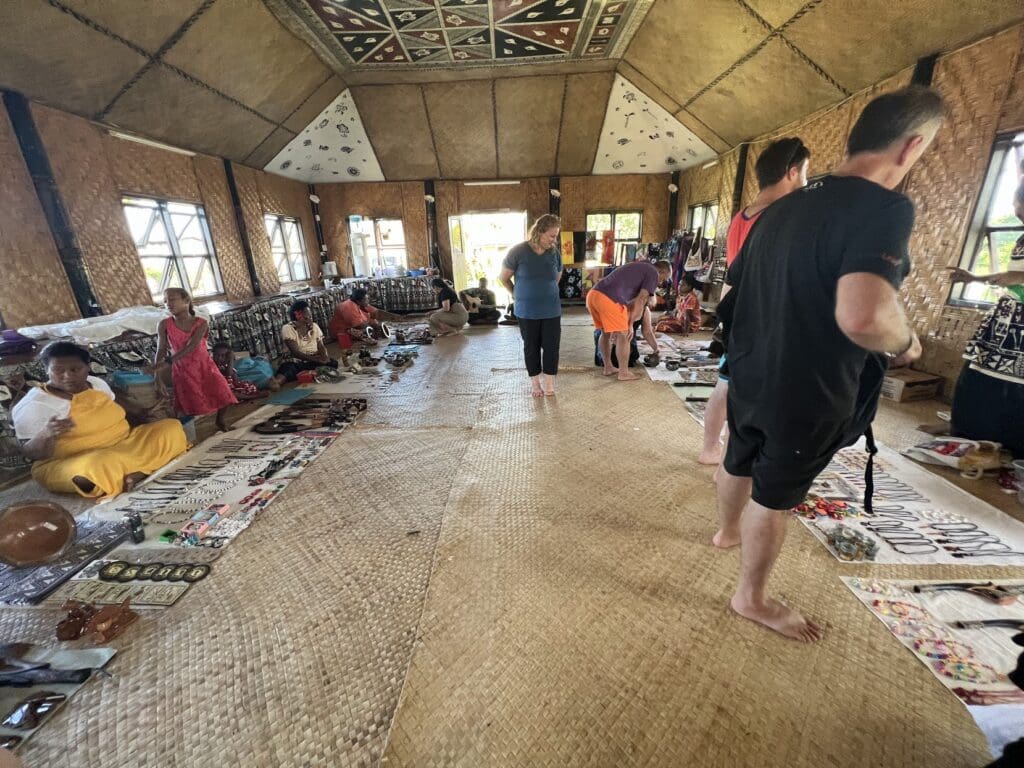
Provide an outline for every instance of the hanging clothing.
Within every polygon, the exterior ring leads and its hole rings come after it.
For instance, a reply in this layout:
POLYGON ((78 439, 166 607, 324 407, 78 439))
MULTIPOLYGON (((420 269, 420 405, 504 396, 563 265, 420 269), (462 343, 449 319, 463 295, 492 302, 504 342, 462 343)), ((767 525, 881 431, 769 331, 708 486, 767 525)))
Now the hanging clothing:
POLYGON ((166 419, 131 428, 126 420, 124 409, 114 402, 112 392, 101 380, 89 377, 92 388, 75 395, 69 400, 50 393, 44 387, 30 393, 14 408, 13 414, 17 436, 26 441, 40 433, 51 416, 68 417, 74 422, 73 428, 56 438, 54 453, 51 458, 34 462, 32 469, 33 478, 46 489, 56 493, 73 493, 94 498, 111 497, 123 491, 125 476, 136 473, 151 474, 187 450, 187 441, 181 423, 175 419, 166 419), (76 477, 83 477, 96 487, 87 495, 72 480, 76 477))
POLYGON ((173 355, 185 347, 194 334, 200 334, 202 339, 194 351, 172 363, 172 378, 175 408, 179 414, 195 416, 211 414, 229 405, 237 403, 228 383, 217 367, 209 353, 206 341, 209 326, 200 318, 195 318, 192 329, 185 331, 179 329, 172 317, 163 321, 169 347, 173 355))

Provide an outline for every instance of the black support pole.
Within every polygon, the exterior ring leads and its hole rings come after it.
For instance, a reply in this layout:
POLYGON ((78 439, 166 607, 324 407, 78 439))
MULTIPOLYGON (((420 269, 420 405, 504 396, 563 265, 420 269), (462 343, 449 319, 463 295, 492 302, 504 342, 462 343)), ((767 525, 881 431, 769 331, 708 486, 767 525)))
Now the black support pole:
POLYGON ((912 75, 911 82, 916 85, 930 86, 932 82, 935 67, 939 54, 936 53, 922 58, 917 61, 912 75))
POLYGON ((552 175, 549 179, 549 213, 555 215, 560 215, 560 177, 552 175), (557 193, 559 194, 552 194, 552 192, 557 193))
POLYGON ((320 260, 321 264, 326 263, 330 260, 328 256, 326 243, 323 232, 319 208, 319 197, 317 196, 314 184, 308 184, 308 191, 313 218, 315 234, 317 239, 320 260))
POLYGON ((262 295, 261 285, 257 273, 248 233, 231 161, 224 157, 223 164, 235 215, 236 225, 241 242, 244 256, 252 287, 254 296, 258 297, 262 295))
MULTIPOLYGON (((435 185, 433 180, 426 180, 424 184, 424 193, 427 224, 427 232, 429 264, 442 273, 440 261, 438 226, 436 212, 435 185)), ((445 276, 453 279, 453 275, 445 276)))
POLYGON ((747 167, 749 150, 749 144, 745 143, 740 145, 737 171, 733 190, 731 216, 734 216, 739 210, 741 205, 747 167))
POLYGON ((670 239, 676 228, 676 224, 678 215, 679 193, 679 185, 681 177, 681 172, 677 170, 672 173, 671 178, 671 184, 668 214, 668 226, 667 239, 670 239))
POLYGON ((68 278, 78 307, 83 318, 102 314, 102 310, 95 296, 81 250, 75 237, 68 212, 53 175, 52 167, 31 113, 28 101, 20 94, 6 90, 3 94, 3 101, 58 252, 62 267, 68 278))

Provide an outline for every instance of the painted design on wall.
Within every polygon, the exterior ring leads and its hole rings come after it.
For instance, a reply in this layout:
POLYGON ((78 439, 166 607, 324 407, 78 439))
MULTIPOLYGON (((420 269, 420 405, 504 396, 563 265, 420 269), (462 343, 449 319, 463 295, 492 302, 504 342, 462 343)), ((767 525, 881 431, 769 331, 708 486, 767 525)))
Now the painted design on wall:
POLYGON ((384 177, 350 92, 347 88, 266 165, 264 170, 308 183, 366 181, 383 181, 384 177))
POLYGON ((668 112, 622 76, 616 75, 610 94, 604 122, 593 169, 593 174, 614 174, 657 173, 685 170, 715 158, 715 151, 684 126, 668 112))
POLYGON ((310 23, 320 22, 334 44, 344 65, 358 69, 366 67, 442 66, 454 63, 514 63, 524 60, 556 60, 610 57, 638 25, 628 22, 642 18, 653 0, 300 0, 312 11, 314 17, 304 14, 310 23))

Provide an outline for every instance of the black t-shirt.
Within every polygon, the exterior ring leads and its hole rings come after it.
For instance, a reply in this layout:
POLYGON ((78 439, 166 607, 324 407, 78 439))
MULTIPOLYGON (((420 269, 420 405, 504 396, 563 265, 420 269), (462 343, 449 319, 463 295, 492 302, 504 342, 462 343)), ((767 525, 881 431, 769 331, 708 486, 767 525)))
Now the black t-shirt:
POLYGON ((442 288, 438 297, 438 307, 443 309, 443 302, 448 299, 451 303, 449 307, 453 308, 458 303, 460 303, 460 299, 456 293, 452 288, 446 286, 442 288))
POLYGON ((761 216, 727 274, 731 285, 728 354, 731 396, 758 425, 780 437, 841 431, 864 411, 865 392, 873 387, 861 377, 880 379, 878 356, 854 344, 840 329, 835 319, 837 286, 840 276, 862 272, 880 275, 898 289, 909 270, 908 244, 915 212, 909 198, 862 178, 828 176, 772 204, 761 216))

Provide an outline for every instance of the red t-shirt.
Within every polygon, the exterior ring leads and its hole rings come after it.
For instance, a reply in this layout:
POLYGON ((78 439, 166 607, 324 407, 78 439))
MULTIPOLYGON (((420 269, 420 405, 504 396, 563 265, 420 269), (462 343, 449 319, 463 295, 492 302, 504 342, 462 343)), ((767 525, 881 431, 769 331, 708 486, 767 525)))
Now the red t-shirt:
POLYGON ((377 308, 369 306, 365 310, 351 298, 337 305, 330 326, 330 331, 336 338, 340 333, 347 332, 352 328, 366 325, 377 315, 377 308))
POLYGON ((763 211, 759 212, 748 218, 742 209, 731 221, 727 235, 726 246, 726 266, 731 266, 741 249, 751 229, 763 211))

